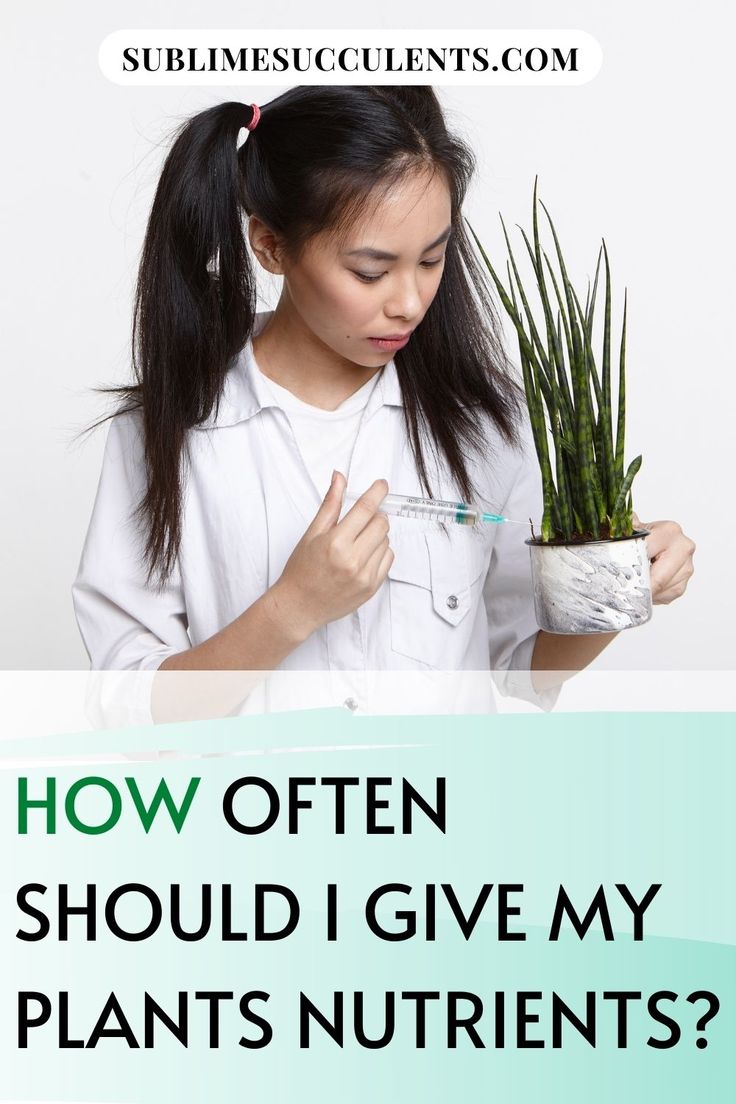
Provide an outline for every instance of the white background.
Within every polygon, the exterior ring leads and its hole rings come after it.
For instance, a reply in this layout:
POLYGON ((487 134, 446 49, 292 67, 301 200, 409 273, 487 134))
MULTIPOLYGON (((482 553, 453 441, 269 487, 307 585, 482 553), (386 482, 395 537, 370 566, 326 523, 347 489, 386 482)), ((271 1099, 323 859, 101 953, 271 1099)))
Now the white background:
MULTIPOLYGON (((628 458, 642 451, 645 460, 635 483, 635 506, 643 521, 674 517, 697 542, 696 573, 683 600, 657 609, 650 625, 621 635, 595 663, 597 668, 670 669, 734 667, 732 565, 735 543, 733 438, 736 421, 733 344, 734 281, 732 191, 731 45, 734 27, 725 4, 711 0, 695 5, 601 0, 467 4, 374 0, 368 12, 332 3, 257 5, 128 0, 124 2, 30 3, 4 14, 2 224, 3 407, 2 414, 2 669, 84 669, 88 662, 74 620, 70 593, 96 489, 105 429, 75 445, 73 435, 107 408, 91 387, 128 380, 130 311, 139 250, 167 138, 182 117, 224 99, 265 102, 282 88, 124 88, 106 81, 96 66, 99 44, 110 31, 133 27, 300 27, 306 18, 316 27, 487 27, 576 28, 593 34, 603 47, 603 70, 588 86, 561 88, 457 87, 440 90, 451 125, 465 133, 477 155, 479 172, 465 211, 495 260, 505 258, 498 216, 529 226, 533 177, 540 175, 540 195, 552 212, 576 287, 592 274, 600 236, 606 237, 613 271, 615 334, 619 333, 622 286, 629 288, 628 359, 628 458)), ((273 289, 264 288, 264 306, 276 305, 273 289)))

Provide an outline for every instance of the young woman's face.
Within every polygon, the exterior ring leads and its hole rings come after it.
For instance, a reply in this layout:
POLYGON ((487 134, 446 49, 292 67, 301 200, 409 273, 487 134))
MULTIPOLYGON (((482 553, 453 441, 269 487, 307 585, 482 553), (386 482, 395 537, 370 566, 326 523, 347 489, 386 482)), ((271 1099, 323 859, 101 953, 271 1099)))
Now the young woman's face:
POLYGON ((371 216, 354 224, 347 241, 340 245, 327 233, 311 239, 297 265, 284 262, 284 290, 291 301, 290 305, 313 336, 350 362, 368 367, 387 363, 398 349, 412 339, 408 336, 421 322, 437 292, 443 272, 446 243, 451 229, 451 197, 442 173, 414 175, 394 187, 371 216), (399 335, 403 342, 385 340, 399 335))

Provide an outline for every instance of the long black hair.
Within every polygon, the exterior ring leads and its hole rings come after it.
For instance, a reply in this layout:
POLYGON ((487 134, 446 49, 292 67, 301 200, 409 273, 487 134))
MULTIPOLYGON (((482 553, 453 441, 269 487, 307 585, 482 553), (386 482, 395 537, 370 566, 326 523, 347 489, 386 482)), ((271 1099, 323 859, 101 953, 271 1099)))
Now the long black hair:
POLYGON ((451 195, 452 229, 438 291, 410 343, 395 355, 408 436, 422 484, 431 496, 426 449, 443 456, 464 495, 473 497, 468 465, 469 451, 487 448, 483 417, 489 415, 503 438, 517 444, 522 393, 505 354, 498 315, 488 282, 464 227, 461 206, 475 168, 474 154, 462 140, 448 131, 439 101, 431 86, 297 86, 264 105, 259 122, 238 148, 239 133, 254 117, 251 106, 229 101, 204 110, 181 124, 164 164, 148 221, 136 285, 132 337, 135 384, 101 389, 122 397, 114 413, 141 412, 148 488, 137 510, 145 525, 148 581, 157 573, 162 586, 175 564, 182 532, 182 498, 187 431, 208 418, 220 399, 228 369, 253 332, 257 303, 254 269, 244 233, 244 216, 254 214, 278 236, 287 255, 295 259, 312 236, 327 231, 339 237, 405 174, 419 170, 443 173, 451 195))

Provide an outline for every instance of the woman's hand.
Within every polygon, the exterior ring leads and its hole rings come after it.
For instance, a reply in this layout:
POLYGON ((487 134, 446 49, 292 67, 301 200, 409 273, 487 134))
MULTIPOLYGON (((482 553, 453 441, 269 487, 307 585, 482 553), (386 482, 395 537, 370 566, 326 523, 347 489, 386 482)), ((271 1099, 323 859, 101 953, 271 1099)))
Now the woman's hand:
POLYGON ((695 543, 685 535, 680 525, 673 521, 667 520, 644 523, 633 513, 633 521, 636 528, 649 529, 650 533, 645 542, 650 560, 650 572, 652 592, 652 600, 654 604, 667 604, 682 596, 694 571, 693 557, 696 547, 695 543))
POLYGON ((298 639, 305 639, 315 630, 330 621, 346 616, 373 596, 385 579, 394 557, 388 542, 389 520, 377 510, 389 490, 386 480, 376 480, 338 523, 346 482, 344 475, 335 471, 330 488, 320 508, 287 562, 280 578, 268 592, 279 619, 288 624, 298 639))
POLYGON ((182 702, 182 691, 169 687, 167 693, 157 674, 155 720, 182 719, 181 709, 184 705, 186 719, 198 719, 203 708, 207 716, 220 716, 237 705, 250 692, 252 672, 273 670, 320 625, 348 614, 372 596, 384 580, 394 557, 388 544, 388 517, 376 511, 389 489, 385 480, 376 480, 338 524, 345 487, 345 477, 335 472, 331 486, 313 521, 293 551, 279 580, 234 620, 202 643, 166 658, 158 670, 199 670, 250 673, 245 681, 239 678, 224 687, 217 683, 218 713, 207 712, 215 707, 208 701, 182 702))

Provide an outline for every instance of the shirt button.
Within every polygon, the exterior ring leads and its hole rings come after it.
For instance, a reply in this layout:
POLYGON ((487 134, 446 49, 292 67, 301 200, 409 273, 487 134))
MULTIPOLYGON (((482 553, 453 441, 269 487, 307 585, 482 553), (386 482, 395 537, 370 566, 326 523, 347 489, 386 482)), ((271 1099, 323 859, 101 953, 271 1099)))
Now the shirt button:
POLYGON ((358 707, 358 703, 354 697, 349 697, 344 701, 343 705, 353 713, 358 707))
POLYGON ((446 604, 449 609, 453 610, 458 609, 459 601, 456 595, 452 594, 446 598, 446 604))

